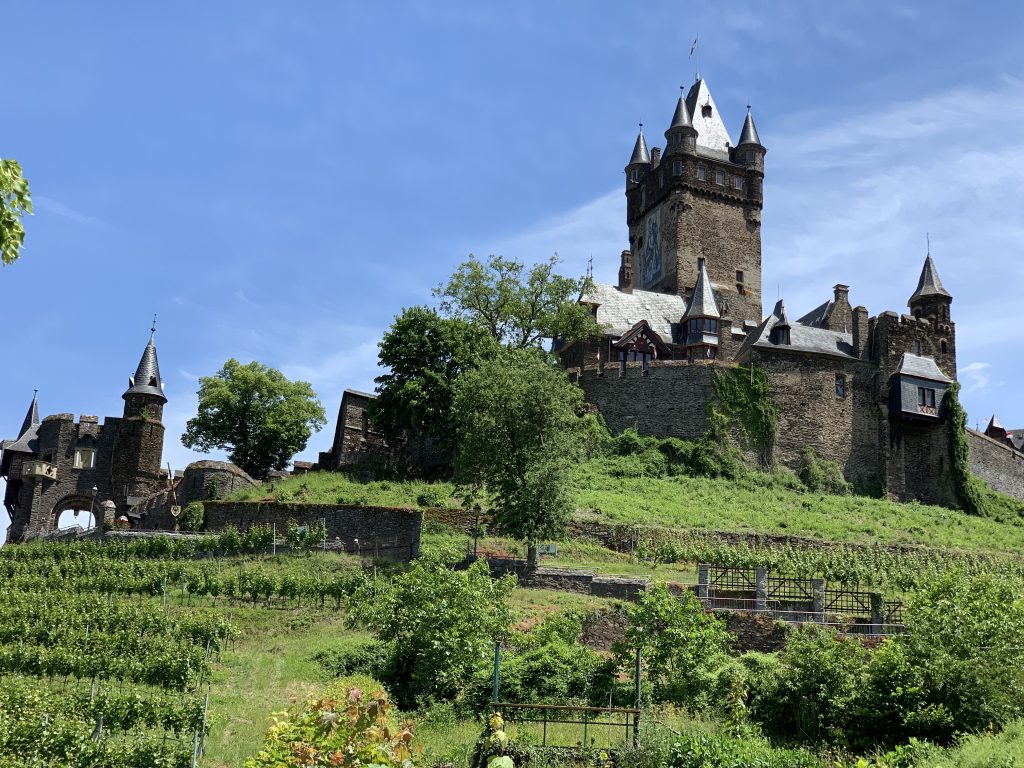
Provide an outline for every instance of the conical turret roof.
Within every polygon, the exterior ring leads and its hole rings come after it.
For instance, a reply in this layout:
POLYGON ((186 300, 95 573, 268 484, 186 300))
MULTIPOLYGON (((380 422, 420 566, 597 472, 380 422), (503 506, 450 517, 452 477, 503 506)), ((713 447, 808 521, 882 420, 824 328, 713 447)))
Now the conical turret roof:
POLYGON ((942 285, 933 261, 929 254, 926 258, 919 280, 917 288, 911 297, 909 302, 913 302, 918 299, 930 296, 941 296, 952 298, 951 294, 946 291, 942 285))
POLYGON ((680 95, 669 127, 669 131, 675 128, 684 127, 692 128, 693 124, 685 101, 682 95, 680 95))
POLYGON ((773 328, 777 328, 781 327, 786 328, 791 328, 787 313, 782 299, 779 299, 773 311, 773 314, 777 319, 773 325, 773 328))
POLYGON ((749 106, 739 140, 737 147, 747 144, 762 146, 752 116, 749 106))
POLYGON ((638 134, 634 148, 628 165, 641 164, 650 164, 651 160, 650 154, 641 128, 638 134))
POLYGON ((37 437, 40 423, 37 392, 34 396, 24 420, 21 430, 16 440, 2 446, 5 451, 15 451, 29 453, 35 453, 37 448, 37 437))
POLYGON ((998 418, 995 414, 993 414, 988 425, 986 429, 986 433, 994 429, 1006 431, 998 418))
POLYGON ((149 341, 144 351, 134 376, 129 378, 129 389, 124 393, 123 397, 135 394, 143 394, 157 396, 166 403, 167 399, 163 391, 163 383, 160 373, 153 335, 152 332, 149 341))
POLYGON ((699 318, 717 318, 721 317, 714 295, 711 282, 706 269, 705 263, 702 259, 699 263, 697 280, 693 292, 682 319, 699 318))

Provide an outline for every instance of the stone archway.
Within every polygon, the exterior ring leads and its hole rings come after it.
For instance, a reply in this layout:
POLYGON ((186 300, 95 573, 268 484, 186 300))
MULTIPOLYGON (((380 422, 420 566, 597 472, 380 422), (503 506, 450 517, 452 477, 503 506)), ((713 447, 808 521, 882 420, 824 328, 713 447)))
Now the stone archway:
POLYGON ((85 530, 92 530, 98 526, 102 515, 102 509, 99 501, 89 495, 75 494, 64 497, 54 505, 50 515, 50 530, 66 530, 77 526, 85 530))

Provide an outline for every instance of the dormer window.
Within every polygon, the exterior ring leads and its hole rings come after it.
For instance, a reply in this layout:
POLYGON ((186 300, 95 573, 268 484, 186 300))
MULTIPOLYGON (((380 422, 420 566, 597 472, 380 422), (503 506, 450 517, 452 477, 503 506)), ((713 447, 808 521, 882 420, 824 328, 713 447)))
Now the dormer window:
POLYGON ((702 106, 701 112, 704 118, 709 118, 713 115, 713 110, 712 105, 708 102, 702 106))

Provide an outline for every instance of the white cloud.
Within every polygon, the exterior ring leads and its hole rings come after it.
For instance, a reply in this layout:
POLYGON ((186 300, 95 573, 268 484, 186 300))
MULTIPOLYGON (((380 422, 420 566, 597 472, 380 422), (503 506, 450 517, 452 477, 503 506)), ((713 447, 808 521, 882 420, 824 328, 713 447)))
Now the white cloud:
POLYGON ((95 228, 108 230, 113 229, 109 224, 95 217, 77 210, 59 201, 44 195, 33 195, 34 207, 39 211, 53 214, 80 224, 84 224, 95 228))
POLYGON ((984 389, 988 387, 991 373, 991 364, 983 362, 973 362, 963 366, 958 367, 958 377, 964 384, 964 390, 965 394, 984 389))

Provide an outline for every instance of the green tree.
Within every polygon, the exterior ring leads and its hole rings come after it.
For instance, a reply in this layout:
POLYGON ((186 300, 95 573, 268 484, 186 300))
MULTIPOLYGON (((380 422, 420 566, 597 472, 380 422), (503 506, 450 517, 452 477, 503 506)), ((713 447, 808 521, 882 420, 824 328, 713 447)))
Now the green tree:
POLYGON ((312 432, 321 429, 326 422, 325 412, 308 382, 287 380, 279 371, 255 361, 244 365, 231 358, 216 375, 200 378, 198 415, 188 421, 182 441, 185 446, 207 452, 213 449, 227 450, 230 460, 254 477, 263 478, 271 471, 284 469, 293 455, 305 448, 312 432))
POLYGON ((628 653, 639 649, 657 699, 679 703, 693 708, 696 700, 707 697, 716 683, 711 673, 727 659, 730 637, 721 619, 705 612, 703 606, 692 592, 684 591, 678 596, 671 594, 665 584, 655 583, 642 593, 640 601, 629 606, 623 663, 629 662, 628 653))
POLYGON ((25 235, 22 219, 25 214, 31 214, 33 210, 28 182, 23 176, 20 164, 12 159, 0 159, 0 263, 5 265, 13 263, 19 258, 25 235))
POLYGON ((463 438, 455 461, 458 478, 475 489, 484 489, 493 498, 493 516, 500 530, 527 542, 531 567, 536 561, 536 543, 543 538, 561 538, 574 507, 573 465, 584 456, 588 443, 598 435, 595 419, 584 414, 582 391, 537 350, 507 350, 463 375, 458 382, 453 412, 463 438))
POLYGON ((370 406, 370 416, 375 427, 390 440, 399 439, 408 432, 433 439, 446 448, 453 449, 457 442, 456 432, 451 428, 451 413, 456 381, 462 373, 473 368, 483 359, 494 354, 496 344, 485 330, 462 319, 441 317, 435 310, 424 307, 413 307, 404 310, 395 320, 379 344, 379 363, 389 371, 376 378, 378 397, 370 406))
POLYGON ((417 701, 451 699, 459 696, 476 671, 490 659, 494 641, 507 632, 512 617, 507 600, 516 583, 512 576, 494 580, 485 562, 479 561, 463 571, 453 571, 434 562, 419 560, 388 585, 380 580, 367 581, 351 596, 351 620, 369 627, 379 639, 393 644, 394 654, 390 677, 403 707, 414 705, 417 701))
POLYGON ((590 285, 590 278, 574 279, 555 274, 557 255, 527 270, 523 263, 493 255, 485 263, 472 256, 456 270, 447 283, 436 288, 433 294, 440 299, 441 310, 450 316, 467 320, 486 329, 492 337, 512 348, 540 347, 545 339, 579 340, 598 334, 599 328, 589 306, 577 303, 590 285))

